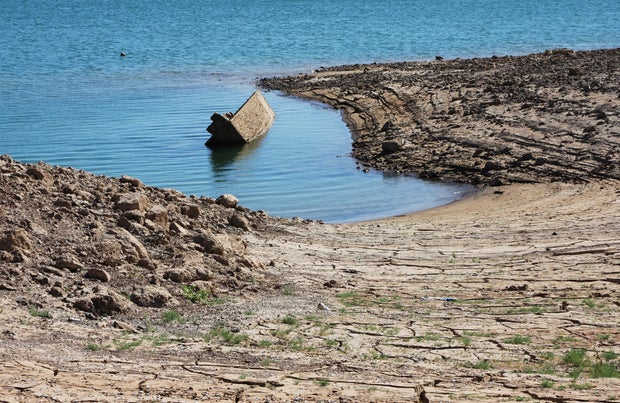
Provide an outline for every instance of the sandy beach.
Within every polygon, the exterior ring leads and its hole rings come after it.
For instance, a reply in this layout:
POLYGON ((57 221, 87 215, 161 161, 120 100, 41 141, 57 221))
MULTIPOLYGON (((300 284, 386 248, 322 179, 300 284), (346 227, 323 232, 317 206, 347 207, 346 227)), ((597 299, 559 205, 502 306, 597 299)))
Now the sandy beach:
POLYGON ((352 224, 330 225, 315 221, 279 219, 238 206, 233 198, 193 198, 171 190, 150 188, 134 178, 108 178, 44 164, 23 164, 4 155, 0 160, 0 401, 73 401, 390 402, 511 401, 612 402, 620 399, 620 49, 583 52, 559 50, 521 57, 342 66, 291 77, 262 79, 258 85, 340 108, 352 132, 352 151, 361 168, 387 170, 476 185, 479 191, 455 203, 409 215, 352 224))

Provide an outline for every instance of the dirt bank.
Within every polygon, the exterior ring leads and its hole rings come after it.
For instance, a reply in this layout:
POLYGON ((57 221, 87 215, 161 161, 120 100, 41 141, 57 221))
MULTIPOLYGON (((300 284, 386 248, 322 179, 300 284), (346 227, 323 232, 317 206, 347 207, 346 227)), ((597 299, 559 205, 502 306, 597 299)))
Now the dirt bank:
POLYGON ((354 155, 370 166, 478 184, 512 184, 482 188, 478 194, 447 206, 402 217, 344 225, 274 218, 236 206, 234 200, 187 197, 175 191, 146 187, 134 178, 106 178, 71 169, 0 159, 0 401, 341 401, 432 402, 457 401, 620 401, 620 183, 618 179, 618 50, 590 52, 553 52, 525 57, 339 67, 297 77, 263 81, 263 85, 340 106, 354 131, 354 155))

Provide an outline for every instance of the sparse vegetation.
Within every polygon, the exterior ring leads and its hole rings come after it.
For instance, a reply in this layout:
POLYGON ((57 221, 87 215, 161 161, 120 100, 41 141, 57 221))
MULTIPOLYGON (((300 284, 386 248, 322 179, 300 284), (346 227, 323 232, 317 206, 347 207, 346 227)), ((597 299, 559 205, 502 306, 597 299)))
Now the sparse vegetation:
POLYGON ((459 338, 464 347, 468 347, 471 346, 471 338, 467 336, 463 336, 459 338))
POLYGON ((181 286, 183 297, 189 300, 194 303, 201 303, 206 301, 211 295, 209 291, 201 289, 197 287, 189 285, 185 285, 181 286))
POLYGON ((247 340, 248 336, 244 333, 234 332, 226 328, 222 327, 216 327, 209 332, 204 338, 207 343, 216 339, 220 340, 229 345, 236 345, 241 343, 247 340))
POLYGON ((290 296, 294 295, 295 291, 295 289, 294 285, 290 284, 286 284, 282 287, 282 291, 283 295, 290 296))
POLYGON ((92 343, 88 343, 85 348, 91 351, 98 351, 102 349, 102 347, 100 344, 92 343))
POLYGON ((29 310, 30 315, 34 317, 45 318, 47 319, 51 317, 48 310, 45 310, 39 309, 33 306, 31 306, 29 310))
POLYGON ((596 305, 595 301, 591 298, 587 298, 582 300, 583 304, 587 306, 588 308, 593 309, 597 306, 596 305))
POLYGON ((586 354, 586 350, 582 349, 577 349, 573 348, 565 353, 563 360, 568 365, 573 367, 582 368, 586 366, 588 362, 588 359, 586 354))
POLYGON ((291 315, 286 315, 282 320, 283 323, 286 324, 293 326, 297 325, 299 322, 299 320, 293 316, 291 315))
POLYGON ((132 350, 142 344, 142 340, 138 339, 132 340, 115 339, 114 342, 115 349, 121 351, 128 350, 132 350))
POLYGON ((487 370, 491 368, 491 364, 489 360, 483 359, 482 359, 473 365, 473 368, 478 369, 487 370))
POLYGON ((325 378, 322 378, 318 380, 317 379, 316 384, 319 386, 323 387, 328 385, 329 384, 329 380, 325 378))
POLYGON ((598 362, 593 364, 590 370, 590 376, 593 378, 620 378, 620 373, 616 367, 613 364, 605 362, 598 362))
POLYGON ((169 310, 165 312, 164 311, 163 319, 164 323, 179 322, 183 321, 182 320, 182 316, 178 311, 174 310, 169 310))
POLYGON ((554 384, 551 380, 547 379, 543 379, 541 383, 542 387, 545 388, 552 388, 554 384))
POLYGON ((528 336, 515 335, 514 337, 504 340, 505 343, 510 344, 528 344, 531 342, 531 338, 532 337, 528 336))

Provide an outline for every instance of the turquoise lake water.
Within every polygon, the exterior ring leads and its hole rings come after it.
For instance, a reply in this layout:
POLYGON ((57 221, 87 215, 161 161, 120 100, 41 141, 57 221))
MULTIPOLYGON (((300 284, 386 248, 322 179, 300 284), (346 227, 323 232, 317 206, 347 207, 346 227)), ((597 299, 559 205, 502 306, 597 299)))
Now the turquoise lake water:
POLYGON ((277 114, 275 125, 262 141, 239 149, 215 153, 203 146, 211 112, 234 111, 254 90, 254 78, 309 71, 321 66, 363 62, 428 60, 440 55, 446 58, 525 54, 555 48, 591 49, 620 47, 620 1, 363 0, 319 1, 300 0, 230 1, 167 1, 131 2, 116 0, 47 1, 1 0, 0 11, 0 151, 23 161, 44 161, 113 176, 128 175, 138 177, 149 185, 175 188, 186 193, 215 197, 223 193, 234 193, 245 206, 277 215, 322 219, 331 222, 344 222, 393 215, 435 206, 455 199, 463 192, 463 188, 378 172, 362 173, 350 157, 351 137, 339 114, 320 105, 304 102, 272 92, 265 95, 277 114))

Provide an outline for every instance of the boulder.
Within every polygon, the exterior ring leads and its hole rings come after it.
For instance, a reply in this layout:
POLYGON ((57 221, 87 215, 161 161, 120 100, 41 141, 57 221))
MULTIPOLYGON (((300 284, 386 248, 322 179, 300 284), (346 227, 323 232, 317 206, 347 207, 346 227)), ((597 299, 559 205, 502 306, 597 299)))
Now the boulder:
POLYGON ((213 234, 209 231, 204 231, 193 238, 194 242, 203 247, 205 253, 213 254, 218 255, 222 255, 226 253, 226 249, 223 243, 213 234))
POLYGON ((225 207, 232 208, 236 207, 239 201, 234 195, 230 194, 223 194, 216 199, 216 203, 220 205, 225 207))
POLYGON ((111 278, 111 275, 106 271, 102 269, 96 268, 91 268, 85 273, 85 277, 88 278, 98 280, 104 282, 110 282, 111 278))
POLYGON ((83 269, 83 265, 77 257, 72 254, 68 253, 57 257, 55 261, 55 267, 62 269, 67 269, 72 272, 76 272, 83 269))
POLYGON ((16 229, 7 231, 1 239, 0 237, 0 250, 6 251, 10 252, 17 249, 28 250, 32 250, 32 245, 27 232, 21 228, 16 228, 16 229))
POLYGON ((103 315, 111 315, 115 313, 120 313, 127 312, 131 306, 128 299, 115 292, 107 289, 106 292, 95 295, 91 298, 94 312, 103 315))
POLYGON ((400 142, 396 141, 384 141, 382 144, 382 149, 384 153, 389 154, 396 152, 400 150, 402 146, 400 142))
POLYGON ((251 227, 249 222, 247 218, 240 214, 236 213, 235 212, 228 220, 229 224, 237 228, 238 228, 242 229, 246 231, 250 231, 251 227))
POLYGON ((135 261, 142 259, 149 259, 148 251, 140 241, 134 236, 126 230, 122 228, 117 228, 115 234, 120 242, 122 250, 127 254, 135 258, 135 261))
POLYGON ((168 210, 164 207, 160 205, 155 205, 146 213, 145 217, 150 220, 164 229, 168 229, 169 219, 168 210))
POLYGON ((138 193, 128 193, 117 196, 117 200, 114 207, 119 210, 124 211, 137 210, 141 211, 145 211, 150 205, 148 198, 144 194, 138 193))
POLYGON ((179 304, 165 288, 148 285, 134 291, 131 296, 131 300, 137 305, 143 307, 147 307, 160 308, 166 306, 179 304))
POLYGON ((139 188, 144 186, 142 182, 138 179, 125 175, 124 175, 120 178, 120 182, 123 183, 127 183, 134 187, 135 187, 139 188))

